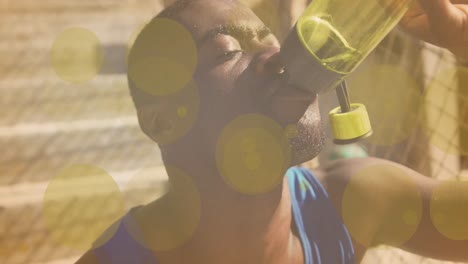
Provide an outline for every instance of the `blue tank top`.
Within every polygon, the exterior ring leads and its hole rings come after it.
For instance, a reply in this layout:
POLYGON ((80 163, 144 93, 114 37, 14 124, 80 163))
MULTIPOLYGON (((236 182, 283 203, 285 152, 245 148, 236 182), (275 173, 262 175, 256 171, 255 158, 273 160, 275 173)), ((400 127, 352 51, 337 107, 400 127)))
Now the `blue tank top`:
MULTIPOLYGON (((310 171, 304 168, 293 167, 288 170, 286 174, 290 190, 293 216, 299 235, 304 253, 305 264, 354 264, 354 252, 351 240, 347 230, 329 198, 327 193, 318 180, 314 177, 310 171)), ((100 263, 104 264, 156 264, 158 263, 153 254, 150 250, 134 240, 126 229, 131 221, 129 213, 122 220, 118 222, 118 229, 110 239, 101 246, 94 248, 94 253, 100 263)))
POLYGON ((292 168, 287 171, 287 177, 290 190, 293 215, 299 233, 303 248, 305 260, 305 264, 327 264, 331 263, 335 264, 354 264, 354 251, 349 234, 341 219, 323 187, 307 168, 292 168))

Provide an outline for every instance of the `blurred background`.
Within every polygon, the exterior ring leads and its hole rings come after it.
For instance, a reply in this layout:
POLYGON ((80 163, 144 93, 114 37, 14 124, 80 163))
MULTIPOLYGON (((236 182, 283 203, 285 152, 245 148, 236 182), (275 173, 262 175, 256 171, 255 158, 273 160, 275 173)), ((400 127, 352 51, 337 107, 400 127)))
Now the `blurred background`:
MULTIPOLYGON (((154 199, 163 194, 167 187, 166 177, 158 148, 140 132, 126 83, 126 55, 129 47, 143 25, 171 1, 145 0, 82 0, 78 1, 46 0, 0 0, 0 145, 2 153, 0 157, 0 263, 12 264, 29 263, 73 263, 83 252, 85 243, 75 242, 103 231, 106 226, 131 207, 154 199), (67 74, 54 69, 53 61, 59 65, 76 56, 74 46, 81 43, 79 38, 68 37, 62 46, 55 46, 63 32, 73 28, 81 28, 80 34, 90 39, 86 54, 96 57, 97 72, 85 81, 76 81, 84 76, 66 79, 67 74), (99 175, 91 180, 72 176, 80 174, 99 175), (73 197, 63 202, 56 202, 66 195, 73 197)), ((366 103, 375 131, 374 136, 356 145, 338 147, 332 144, 329 130, 327 146, 318 159, 303 166, 326 165, 330 160, 346 156, 367 155, 389 159, 405 165, 430 177, 441 179, 465 179, 468 175, 468 69, 446 51, 417 41, 397 29, 386 38, 366 61, 349 79, 351 101, 366 103)), ((364 263, 447 263, 428 259, 388 247, 379 247, 367 253, 364 263)), ((278 7, 272 2, 253 1, 251 5, 257 13, 273 30, 278 29, 278 7)), ((333 92, 321 97, 321 109, 327 129, 327 112, 338 105, 333 92)))

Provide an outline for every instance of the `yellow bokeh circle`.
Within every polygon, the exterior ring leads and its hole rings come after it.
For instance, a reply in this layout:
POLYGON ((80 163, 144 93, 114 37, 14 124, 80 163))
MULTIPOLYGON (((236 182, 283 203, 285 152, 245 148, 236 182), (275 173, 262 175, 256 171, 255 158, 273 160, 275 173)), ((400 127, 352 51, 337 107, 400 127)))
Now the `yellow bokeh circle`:
POLYGON ((125 207, 123 197, 118 186, 111 176, 101 169, 93 165, 81 164, 66 167, 62 170, 50 180, 44 195, 43 206, 43 217, 49 234, 56 242, 74 249, 83 250, 88 250, 92 246, 99 247, 110 239, 116 231, 116 225, 105 233, 100 239, 100 243, 93 243, 102 233, 125 213, 125 207))
POLYGON ((292 139, 297 137, 298 135, 298 128, 297 124, 289 124, 291 125, 287 125, 285 129, 285 134, 288 139, 292 139))
POLYGON ((256 53, 260 51, 260 49, 266 45, 276 45, 277 43, 276 35, 280 32, 280 19, 278 5, 275 1, 257 1, 241 0, 242 5, 234 4, 228 13, 226 18, 227 24, 226 29, 228 34, 240 39, 241 38, 240 44, 243 51, 249 53, 256 53), (259 23, 245 23, 248 21, 255 15, 259 18, 259 23), (265 26, 261 25, 262 21, 265 26), (238 34, 243 32, 246 34, 238 34), (275 35, 270 35, 271 32, 275 35))
POLYGON ((436 186, 432 193, 430 205, 430 214, 432 222, 436 229, 443 235, 452 240, 468 240, 468 201, 467 197, 468 189, 468 181, 450 180, 444 180, 436 186))
POLYGON ((128 64, 129 56, 130 52, 137 38, 142 31, 146 26, 149 23, 143 23, 136 28, 129 38, 128 42, 125 57, 125 61, 128 68, 128 64))
POLYGON ((236 118, 227 125, 223 130, 217 142, 216 155, 217 166, 220 173, 226 183, 232 188, 242 193, 249 194, 257 194, 267 192, 273 189, 281 180, 290 163, 291 153, 287 138, 284 134, 284 130, 273 120, 265 116, 254 114, 248 114, 236 118))
POLYGON ((76 28, 70 28, 60 33, 55 40, 51 49, 51 64, 57 75, 64 80, 73 83, 81 83, 93 79, 99 72, 103 63, 103 48, 97 36, 92 32, 84 28, 74 27, 76 28))
POLYGON ((348 83, 351 102, 364 104, 368 110, 369 116, 373 130, 373 135, 366 139, 373 144, 380 145, 391 145, 396 144, 407 138, 414 130, 418 124, 421 107, 422 95, 421 90, 416 81, 405 71, 393 65, 374 65, 360 68, 357 72, 350 77, 348 83))
POLYGON ((468 68, 456 67, 452 67, 443 70, 434 76, 425 93, 424 100, 426 122, 423 127, 432 144, 446 153, 458 155, 468 155, 468 89, 463 89, 468 83, 468 68))
POLYGON ((185 118, 187 115, 187 108, 185 106, 181 106, 177 108, 177 113, 180 118, 185 118))
MULTIPOLYGON (((276 1, 261 1, 241 0, 240 2, 251 9, 260 19, 267 27, 271 29, 276 36, 280 31, 281 23, 281 18, 279 10, 279 3, 276 1)), ((232 12, 238 12, 235 7, 232 12)), ((237 17, 234 13, 233 18, 237 17)), ((231 21, 236 21, 235 19, 231 21)))
POLYGON ((394 165, 384 164, 375 164, 362 169, 352 176, 345 189, 342 200, 342 218, 352 237, 362 245, 369 247, 384 243, 395 246, 401 245, 410 239, 415 232, 421 220, 422 212, 422 199, 421 194, 416 184, 407 173, 394 165), (371 224, 366 225, 370 217, 374 218, 371 224))
POLYGON ((171 94, 177 92, 190 82, 196 67, 197 61, 197 49, 191 33, 181 24, 173 20, 164 18, 155 18, 145 26, 135 41, 128 56, 128 75, 137 88, 149 94, 158 96, 171 94))
POLYGON ((167 179, 167 175, 165 167, 161 165, 157 165, 152 167, 147 167, 140 170, 133 175, 124 186, 124 197, 126 201, 127 208, 132 208, 138 205, 145 205, 150 203, 160 198, 167 193, 168 183, 167 179))
POLYGON ((191 177, 181 170, 170 165, 166 167, 170 180, 168 192, 161 198, 131 212, 129 216, 124 222, 126 228, 133 238, 140 244, 153 251, 166 251, 178 248, 190 240, 197 228, 200 221, 201 211, 201 198, 197 187, 191 177))

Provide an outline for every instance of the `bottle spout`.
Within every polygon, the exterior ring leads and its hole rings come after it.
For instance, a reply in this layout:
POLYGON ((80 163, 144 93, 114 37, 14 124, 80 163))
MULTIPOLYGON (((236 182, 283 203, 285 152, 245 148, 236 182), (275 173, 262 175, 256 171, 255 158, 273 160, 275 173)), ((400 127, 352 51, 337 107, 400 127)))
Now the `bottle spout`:
POLYGON ((345 80, 343 80, 340 85, 336 88, 336 91, 337 95, 341 110, 342 113, 351 111, 351 105, 347 89, 347 85, 345 80))

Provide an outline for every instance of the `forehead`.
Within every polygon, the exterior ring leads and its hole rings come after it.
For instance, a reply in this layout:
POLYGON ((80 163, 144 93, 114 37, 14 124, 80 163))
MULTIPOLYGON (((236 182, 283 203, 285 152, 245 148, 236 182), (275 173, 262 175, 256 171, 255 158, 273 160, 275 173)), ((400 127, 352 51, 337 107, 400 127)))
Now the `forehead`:
POLYGON ((252 10, 239 2, 234 0, 194 0, 187 8, 182 11, 177 19, 189 29, 197 40, 201 39, 205 33, 214 27, 233 24, 251 27, 260 27, 264 25, 262 21, 256 16, 252 10))

